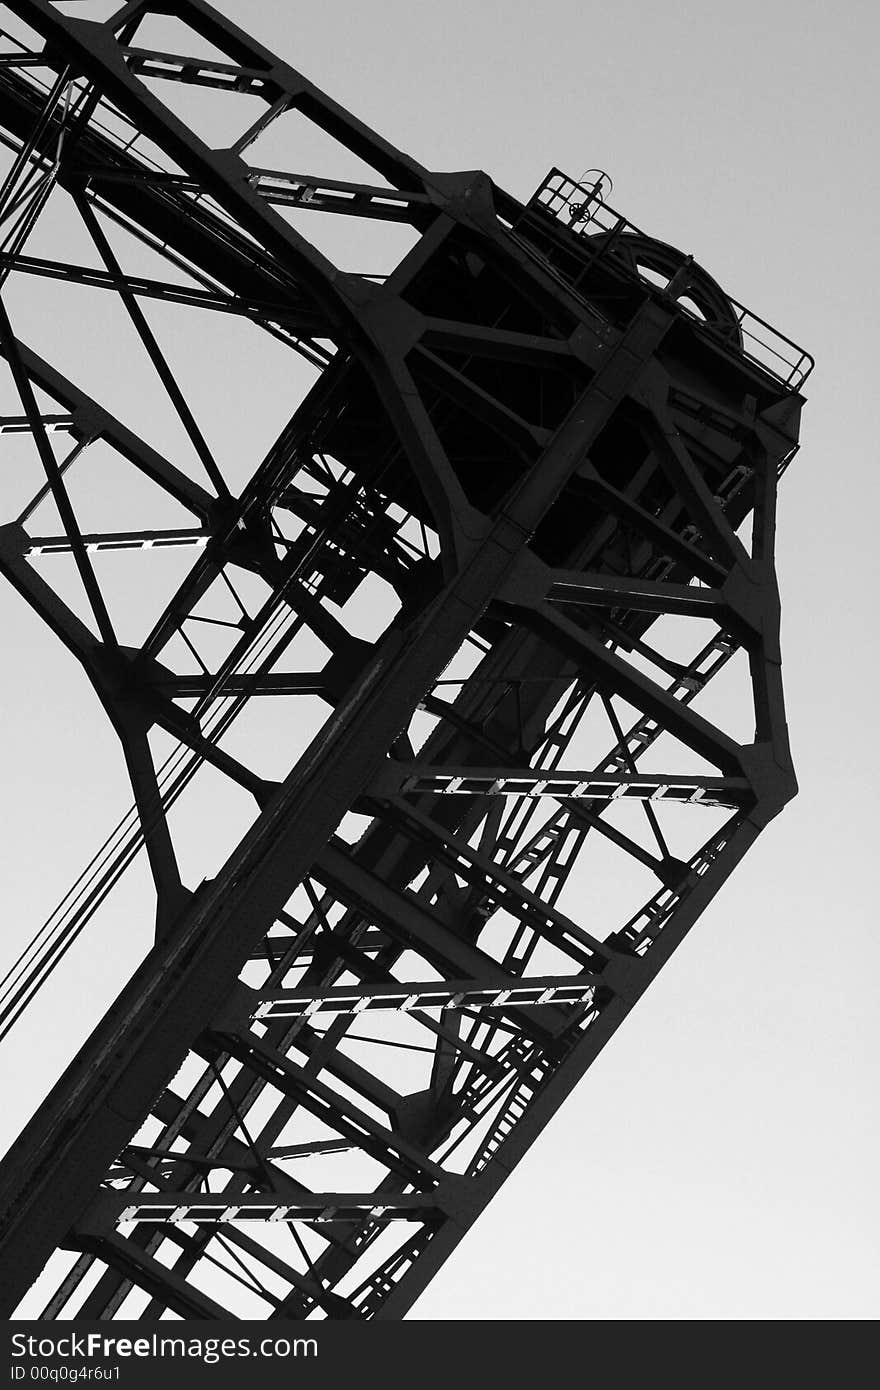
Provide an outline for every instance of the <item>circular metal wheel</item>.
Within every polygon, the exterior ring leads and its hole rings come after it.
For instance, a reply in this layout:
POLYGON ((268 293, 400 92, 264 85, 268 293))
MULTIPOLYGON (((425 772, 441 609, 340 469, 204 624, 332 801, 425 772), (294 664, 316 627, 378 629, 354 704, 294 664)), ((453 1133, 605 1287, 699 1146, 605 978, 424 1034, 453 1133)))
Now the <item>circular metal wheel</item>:
POLYGON ((612 233, 598 233, 590 237, 590 242, 610 241, 607 253, 645 281, 664 289, 683 267, 685 271, 683 284, 675 299, 693 317, 711 326, 737 345, 743 345, 740 324, 730 300, 717 282, 702 268, 675 247, 635 232, 624 232, 619 235, 612 233))

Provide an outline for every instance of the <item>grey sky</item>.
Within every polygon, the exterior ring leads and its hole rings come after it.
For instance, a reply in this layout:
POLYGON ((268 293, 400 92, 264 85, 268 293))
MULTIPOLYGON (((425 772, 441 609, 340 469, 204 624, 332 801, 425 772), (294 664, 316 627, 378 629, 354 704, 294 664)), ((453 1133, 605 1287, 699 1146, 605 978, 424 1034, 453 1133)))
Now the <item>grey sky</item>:
MULTIPOLYGON (((633 1015, 416 1306, 415 1319, 867 1318, 877 1316, 877 944, 874 876, 878 789, 874 594, 877 586, 878 438, 875 259, 880 208, 876 175, 878 9, 870 3, 621 3, 611 6, 396 0, 300 5, 282 0, 220 6, 387 138, 433 169, 481 168, 525 199, 553 164, 574 175, 596 164, 613 174, 612 204, 643 229, 692 253, 735 296, 816 355, 799 454, 781 486, 778 559, 783 595, 783 668, 800 796, 766 832, 633 1015)), ((10 669, 1 691, 7 932, 24 939, 76 875, 129 799, 117 747, 86 681, 6 586, 0 592, 0 617, 10 669)), ((46 1077, 57 1070, 91 1020, 88 991, 68 982, 52 999, 67 1021, 43 1050, 46 1077)), ((118 940, 113 959, 100 951, 94 964, 108 990, 125 979, 138 954, 137 942, 118 940)), ((27 1022, 6 1055, 23 1071, 26 1047, 41 1024, 27 1022)), ((119 928, 145 879, 138 869, 119 895, 119 928)))

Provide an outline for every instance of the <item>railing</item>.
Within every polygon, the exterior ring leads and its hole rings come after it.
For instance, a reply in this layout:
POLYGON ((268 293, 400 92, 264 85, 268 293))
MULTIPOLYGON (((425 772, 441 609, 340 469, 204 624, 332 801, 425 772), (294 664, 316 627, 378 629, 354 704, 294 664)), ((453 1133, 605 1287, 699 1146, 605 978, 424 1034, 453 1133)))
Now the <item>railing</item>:
MULTIPOLYGON (((794 391, 802 387, 814 365, 814 359, 805 351, 743 305, 727 296, 732 318, 730 322, 710 322, 679 299, 677 307, 699 325, 700 331, 755 363, 775 379, 794 391)), ((527 205, 527 210, 541 208, 579 237, 597 240, 596 261, 611 256, 623 249, 627 236, 651 239, 604 202, 599 195, 599 185, 582 185, 553 168, 527 205)), ((632 273, 632 267, 617 255, 618 264, 632 273)), ((642 274, 642 278, 656 284, 654 276, 642 274)))

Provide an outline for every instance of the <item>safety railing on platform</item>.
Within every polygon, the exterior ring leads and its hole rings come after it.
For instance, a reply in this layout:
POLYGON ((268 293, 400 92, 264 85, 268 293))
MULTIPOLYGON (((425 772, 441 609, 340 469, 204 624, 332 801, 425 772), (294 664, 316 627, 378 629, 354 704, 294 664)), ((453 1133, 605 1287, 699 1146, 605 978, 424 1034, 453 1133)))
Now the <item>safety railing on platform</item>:
MULTIPOLYGON (((576 235, 587 239, 596 238, 596 259, 613 256, 627 237, 650 238, 607 204, 600 195, 601 184, 587 185, 577 182, 554 167, 527 205, 527 212, 541 208, 576 235)), ((733 318, 730 323, 708 323, 684 302, 678 300, 678 307, 698 324, 700 331, 746 357, 794 392, 802 387, 814 365, 814 359, 804 350, 750 310, 727 295, 733 318)), ((618 255, 618 263, 626 270, 632 269, 618 255)))

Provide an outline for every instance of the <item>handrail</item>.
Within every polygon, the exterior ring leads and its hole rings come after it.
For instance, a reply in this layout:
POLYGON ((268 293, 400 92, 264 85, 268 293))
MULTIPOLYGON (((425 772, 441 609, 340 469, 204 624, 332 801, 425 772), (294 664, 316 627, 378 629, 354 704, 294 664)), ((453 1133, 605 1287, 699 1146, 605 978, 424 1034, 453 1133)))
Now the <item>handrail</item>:
MULTIPOLYGON (((680 301, 676 306, 692 320, 701 332, 747 358, 792 391, 799 391, 815 365, 812 355, 724 291, 739 330, 737 343, 732 328, 706 321, 680 301)), ((526 206, 526 213, 538 210, 549 214, 579 238, 605 237, 607 242, 597 252, 596 261, 610 254, 621 237, 647 235, 608 205, 598 194, 596 186, 587 187, 553 167, 526 206)))

